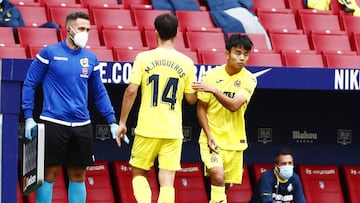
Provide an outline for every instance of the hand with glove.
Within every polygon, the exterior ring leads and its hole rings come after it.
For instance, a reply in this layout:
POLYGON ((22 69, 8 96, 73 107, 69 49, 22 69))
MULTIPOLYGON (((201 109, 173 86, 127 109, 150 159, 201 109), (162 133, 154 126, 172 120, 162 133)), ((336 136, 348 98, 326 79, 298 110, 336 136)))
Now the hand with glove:
POLYGON ((34 120, 33 118, 27 118, 25 121, 25 138, 29 140, 32 140, 31 131, 31 129, 37 125, 37 124, 34 120))
MULTIPOLYGON (((117 134, 120 128, 119 125, 114 122, 110 124, 109 125, 112 136, 113 139, 117 139, 116 140, 119 146, 121 146, 120 141, 120 139, 118 139, 117 134)), ((130 141, 129 140, 127 136, 126 137, 126 133, 125 135, 119 135, 121 136, 119 137, 123 139, 125 143, 129 144, 130 141)))

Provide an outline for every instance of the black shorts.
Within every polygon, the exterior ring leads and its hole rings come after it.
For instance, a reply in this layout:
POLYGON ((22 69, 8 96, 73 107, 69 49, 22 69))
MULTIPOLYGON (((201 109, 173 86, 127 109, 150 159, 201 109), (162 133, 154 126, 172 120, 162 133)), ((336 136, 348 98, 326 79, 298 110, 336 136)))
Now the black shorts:
POLYGON ((77 166, 82 167, 94 165, 93 135, 92 134, 92 125, 90 124, 84 126, 74 127, 66 126, 46 121, 43 121, 45 125, 45 166, 58 165, 77 166))

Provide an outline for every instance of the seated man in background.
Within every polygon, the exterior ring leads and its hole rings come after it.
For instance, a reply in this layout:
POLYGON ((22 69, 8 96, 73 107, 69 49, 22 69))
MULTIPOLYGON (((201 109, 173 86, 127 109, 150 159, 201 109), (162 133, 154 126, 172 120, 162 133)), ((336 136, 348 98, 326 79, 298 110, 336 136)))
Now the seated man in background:
POLYGON ((265 171, 262 175, 259 181, 256 186, 253 196, 250 203, 274 203, 272 202, 281 203, 306 203, 301 183, 298 175, 294 173, 294 162, 292 152, 286 149, 283 149, 277 153, 274 162, 274 169, 265 171))

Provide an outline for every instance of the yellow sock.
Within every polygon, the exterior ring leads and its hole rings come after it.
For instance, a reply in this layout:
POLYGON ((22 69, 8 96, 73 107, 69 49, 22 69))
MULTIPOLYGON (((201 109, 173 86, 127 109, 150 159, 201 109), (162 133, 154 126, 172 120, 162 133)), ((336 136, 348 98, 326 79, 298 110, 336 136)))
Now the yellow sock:
POLYGON ((174 203, 175 201, 175 191, 174 187, 168 186, 162 186, 164 187, 160 187, 160 191, 158 201, 156 202, 161 203, 174 203))
POLYGON ((211 185, 211 198, 210 203, 227 203, 227 201, 225 191, 225 186, 217 186, 211 185))
POLYGON ((143 176, 137 176, 133 178, 132 183, 135 198, 137 201, 137 203, 151 203, 151 199, 152 193, 147 179, 143 176))

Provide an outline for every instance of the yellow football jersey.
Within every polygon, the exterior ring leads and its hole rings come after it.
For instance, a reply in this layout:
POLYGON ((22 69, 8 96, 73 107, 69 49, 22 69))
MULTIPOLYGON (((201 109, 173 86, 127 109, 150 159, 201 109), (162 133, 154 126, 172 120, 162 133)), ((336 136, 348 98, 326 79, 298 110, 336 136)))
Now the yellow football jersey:
POLYGON ((192 93, 196 92, 191 87, 192 82, 196 81, 195 74, 195 67, 193 61, 185 55, 173 49, 157 48, 152 50, 146 51, 138 54, 134 62, 133 68, 129 80, 130 82, 141 86, 141 102, 138 117, 138 121, 135 130, 136 134, 147 137, 177 139, 183 137, 182 128, 182 102, 184 93, 192 93))
MULTIPOLYGON (((248 102, 249 102, 257 84, 257 81, 253 74, 244 67, 239 73, 230 76, 225 70, 225 65, 222 65, 207 71, 203 79, 205 83, 215 87, 229 97, 233 97, 237 94, 245 95, 246 101, 235 113, 227 109, 216 99, 212 93, 198 92, 198 97, 200 100, 208 103, 207 115, 210 131, 215 138, 217 145, 223 149, 234 150, 243 150, 247 148, 247 142, 244 117, 248 102)), ((207 137, 202 129, 199 139, 199 143, 207 143, 207 137)))

